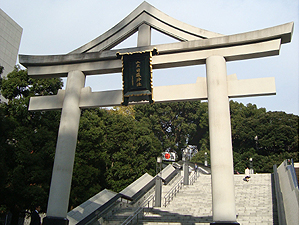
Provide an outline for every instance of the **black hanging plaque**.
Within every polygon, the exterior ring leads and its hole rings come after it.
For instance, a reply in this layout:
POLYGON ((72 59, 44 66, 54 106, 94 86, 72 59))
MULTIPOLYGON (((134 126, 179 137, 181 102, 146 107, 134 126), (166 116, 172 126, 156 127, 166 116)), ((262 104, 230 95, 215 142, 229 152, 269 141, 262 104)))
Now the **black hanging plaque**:
POLYGON ((152 96, 152 89, 153 91, 152 82, 152 55, 158 54, 157 50, 153 49, 152 51, 147 51, 128 53, 117 53, 117 57, 122 59, 123 67, 122 65, 123 88, 123 100, 122 105, 127 106, 129 102, 149 101, 149 103, 153 103, 152 96))

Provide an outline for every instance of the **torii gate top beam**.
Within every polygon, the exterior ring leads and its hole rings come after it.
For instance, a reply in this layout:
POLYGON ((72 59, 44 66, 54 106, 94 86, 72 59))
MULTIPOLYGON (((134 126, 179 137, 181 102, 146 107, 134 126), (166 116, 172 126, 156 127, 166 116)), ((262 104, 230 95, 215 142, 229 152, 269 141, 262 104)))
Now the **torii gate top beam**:
POLYGON ((28 68, 29 75, 36 78, 63 77, 67 75, 70 66, 74 68, 79 67, 87 75, 101 74, 121 72, 121 61, 116 58, 116 53, 131 52, 150 50, 156 47, 159 51, 159 55, 153 58, 153 69, 204 64, 208 53, 209 54, 217 49, 221 50, 227 61, 240 60, 275 55, 279 55, 280 44, 289 43, 293 32, 293 22, 261 30, 244 33, 213 38, 168 44, 156 45, 132 48, 116 50, 108 50, 101 52, 81 53, 61 55, 36 56, 26 55, 20 55, 20 63, 28 68), (244 50, 236 52, 231 51, 233 47, 238 48, 245 45, 249 45, 249 51, 244 50), (189 60, 188 54, 206 53, 203 57, 193 57, 193 60, 189 60), (183 52, 187 58, 181 56, 179 61, 171 58, 183 52), (99 62, 105 63, 107 66, 102 66, 99 62), (261 48, 258 49, 260 43, 262 43, 261 48))
POLYGON ((112 48, 120 43, 131 35, 138 30, 139 26, 146 24, 159 31, 176 39, 180 41, 189 41, 193 40, 210 38, 222 36, 224 35, 220 34, 195 27, 177 20, 167 15, 145 1, 139 5, 139 6, 120 22, 103 34, 86 44, 71 52, 71 54, 76 53, 81 53, 94 52, 108 50, 112 48))
POLYGON ((288 23, 273 27, 255 31, 232 35, 223 36, 215 38, 205 39, 175 43, 129 48, 114 50, 108 50, 99 52, 81 53, 74 53, 62 55, 48 55, 44 56, 40 55, 36 56, 32 55, 20 55, 20 59, 24 66, 39 66, 58 65, 83 62, 103 61, 105 60, 116 59, 116 53, 134 52, 139 51, 152 50, 154 47, 159 49, 159 55, 169 54, 183 52, 218 48, 250 44, 276 39, 280 39, 282 44, 289 43, 291 40, 294 22, 288 23))
POLYGON ((122 65, 120 60, 116 59, 116 52, 133 52, 151 50, 156 47, 160 54, 153 57, 153 69, 166 68, 184 66, 204 64, 206 58, 213 54, 219 54, 225 57, 226 61, 239 60, 275 55, 279 55, 280 45, 291 41, 294 23, 293 22, 273 27, 255 31, 232 35, 223 35, 194 27, 176 20, 168 16, 155 8, 146 2, 143 2, 140 6, 119 23, 108 31, 92 41, 69 53, 64 55, 50 55, 42 56, 20 55, 19 60, 21 64, 28 68, 28 75, 36 78, 65 77, 69 71, 74 69, 82 71, 86 75, 104 74, 121 72, 122 65), (153 28, 158 30, 181 41, 178 43, 146 46, 116 50, 109 50, 124 40, 137 31, 142 24, 146 24, 153 28))

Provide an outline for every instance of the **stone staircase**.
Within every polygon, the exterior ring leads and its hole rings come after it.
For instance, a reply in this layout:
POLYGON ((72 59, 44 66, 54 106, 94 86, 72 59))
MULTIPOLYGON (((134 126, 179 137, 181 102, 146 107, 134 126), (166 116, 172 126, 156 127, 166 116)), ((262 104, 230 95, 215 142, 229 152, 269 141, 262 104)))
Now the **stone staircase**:
MULTIPOLYGON (((212 220, 212 213, 211 180, 211 175, 200 175, 197 180, 193 185, 185 186, 183 188, 177 195, 170 204, 165 207, 149 209, 144 215, 143 219, 139 220, 138 224, 156 225, 161 224, 183 225, 196 224, 209 224, 212 220)), ((248 182, 243 181, 244 175, 234 175, 235 182, 236 204, 237 220, 241 225, 248 224, 262 224, 269 225, 273 224, 273 216, 272 195, 271 174, 253 174, 248 182)))
POLYGON ((249 182, 242 181, 243 175, 235 176, 235 182, 236 204, 236 209, 238 216, 237 221, 241 224, 276 224, 276 220, 273 221, 273 206, 272 193, 271 174, 252 174, 249 182))
POLYGON ((184 186, 180 192, 176 196, 173 200, 167 207, 155 208, 151 209, 145 213, 143 220, 140 221, 139 224, 190 224, 209 224, 212 220, 212 212, 211 210, 212 206, 211 189, 210 185, 211 179, 210 175, 200 175, 195 183, 191 185, 184 186))
MULTIPOLYGON (((166 224, 173 225, 206 225, 212 222, 212 207, 211 184, 211 175, 205 175, 201 174, 193 185, 188 185, 183 187, 170 204, 165 207, 164 206, 145 209, 143 215, 139 216, 138 222, 134 222, 131 224, 150 225, 162 225, 166 224)), ((270 225, 277 224, 273 219, 272 185, 271 184, 271 174, 252 174, 249 182, 243 181, 244 175, 234 175, 235 184, 236 204, 237 221, 242 225, 254 225, 259 224, 270 225)), ((124 208, 115 213, 105 224, 113 225, 120 224, 138 208, 134 207, 132 208, 124 208)), ((170 185, 163 185, 163 197, 177 181, 181 177, 177 177, 170 185)))
MULTIPOLYGON (((140 208, 139 207, 138 204, 133 205, 129 204, 124 204, 124 207, 119 208, 119 209, 110 216, 105 218, 105 221, 99 220, 98 222, 104 225, 119 225, 123 223, 128 217, 135 213, 136 210, 140 208)), ((181 177, 179 173, 178 176, 174 177, 167 185, 163 185, 162 192, 162 196, 165 196, 170 189, 171 189, 174 184, 178 182, 181 177)), ((148 193, 147 193, 149 196, 154 195, 154 189, 153 189, 148 193)), ((154 203, 152 200, 150 203, 149 201, 149 207, 152 208, 154 203)), ((147 213, 148 209, 147 209, 143 211, 145 212, 146 215, 147 213)), ((142 215, 138 215, 142 218, 144 214, 142 212, 142 215)))

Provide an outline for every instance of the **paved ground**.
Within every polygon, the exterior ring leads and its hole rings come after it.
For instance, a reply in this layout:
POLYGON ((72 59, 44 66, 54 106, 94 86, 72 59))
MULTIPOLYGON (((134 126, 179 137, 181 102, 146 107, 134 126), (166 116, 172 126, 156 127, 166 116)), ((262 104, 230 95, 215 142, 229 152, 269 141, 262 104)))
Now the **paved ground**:
POLYGON ((273 214, 272 193, 271 178, 271 174, 255 174, 251 176, 249 183, 242 180, 243 176, 235 176, 235 182, 236 204, 236 209, 238 216, 238 221, 242 224, 273 224, 273 214))
MULTIPOLYGON (((167 224, 177 225, 208 224, 212 221, 212 212, 211 183, 210 185, 211 175, 200 175, 195 183, 189 186, 184 186, 171 203, 166 207, 156 208, 145 214, 144 219, 138 223, 141 224, 154 225, 167 224)), ((249 224, 254 225, 258 224, 263 225, 273 225, 273 219, 272 193, 271 180, 271 174, 253 174, 249 182, 243 181, 244 175, 235 175, 236 210, 237 214, 237 220, 240 224, 245 225, 249 224)), ((170 189, 167 185, 165 188, 170 189)))

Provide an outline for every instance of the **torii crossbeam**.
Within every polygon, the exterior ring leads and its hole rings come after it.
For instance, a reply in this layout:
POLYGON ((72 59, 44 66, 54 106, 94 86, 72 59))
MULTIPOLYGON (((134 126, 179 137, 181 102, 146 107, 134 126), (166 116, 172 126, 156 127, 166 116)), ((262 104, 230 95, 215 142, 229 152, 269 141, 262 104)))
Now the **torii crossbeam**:
POLYGON ((68 224, 67 213, 80 115, 80 109, 85 108, 122 105, 122 90, 98 92, 92 92, 90 87, 84 87, 85 76, 121 72, 122 66, 121 60, 116 58, 117 51, 111 49, 134 33, 138 31, 138 42, 136 48, 120 49, 120 53, 151 50, 155 47, 159 51, 159 55, 153 56, 153 69, 177 67, 202 64, 206 64, 206 78, 198 78, 196 83, 192 84, 157 87, 153 87, 153 99, 156 103, 161 102, 196 100, 208 99, 210 147, 211 156, 213 211, 213 224, 238 224, 236 218, 233 173, 233 164, 229 102, 229 98, 268 95, 276 94, 274 78, 267 78, 244 80, 238 80, 235 74, 227 77, 226 62, 231 61, 278 55, 281 44, 290 43, 293 30, 293 23, 289 23, 256 31, 233 35, 224 35, 197 28, 173 19, 155 8, 146 2, 143 3, 118 24, 94 40, 65 55, 38 56, 20 55, 20 63, 27 67, 29 76, 36 78, 67 77, 66 89, 58 91, 58 95, 34 97, 30 99, 29 110, 53 110, 62 109, 61 120, 59 130, 46 218, 44 220, 44 224, 68 224), (155 29, 177 39, 182 42, 170 44, 151 45, 151 29, 155 29))

